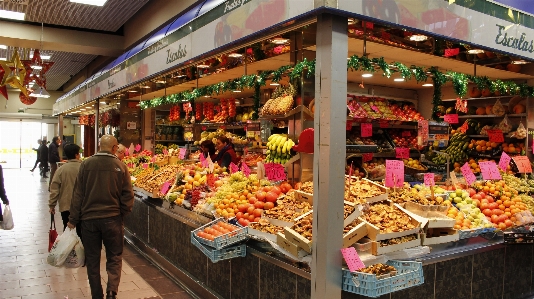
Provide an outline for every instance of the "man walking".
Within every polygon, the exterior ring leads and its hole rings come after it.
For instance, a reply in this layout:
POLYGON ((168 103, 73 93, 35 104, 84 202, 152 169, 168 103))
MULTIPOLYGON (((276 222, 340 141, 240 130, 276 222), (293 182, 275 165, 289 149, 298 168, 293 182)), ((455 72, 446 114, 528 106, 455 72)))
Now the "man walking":
POLYGON ((42 141, 43 140, 39 139, 37 140, 38 146, 37 148, 32 148, 32 150, 36 151, 36 156, 37 154, 36 160, 34 166, 30 171, 33 172, 39 163, 40 161, 40 154, 39 149, 41 145, 42 141))
MULTIPOLYGON (((52 180, 50 187, 49 206, 51 214, 55 214, 55 206, 59 201, 59 209, 65 230, 69 221, 71 201, 75 182, 81 165, 80 156, 80 147, 75 144, 70 144, 64 147, 65 154, 68 158, 68 162, 57 170, 52 180)), ((78 235, 81 236, 80 228, 82 228, 78 225, 76 228, 78 235)))
POLYGON ((49 187, 54 177, 54 175, 57 169, 57 163, 61 161, 60 157, 59 156, 59 147, 61 143, 61 140, 59 136, 55 136, 54 138, 53 136, 52 142, 49 147, 48 156, 48 161, 50 164, 50 171, 51 169, 49 185, 49 187))
POLYGON ((46 139, 43 139, 41 145, 38 150, 39 152, 40 167, 39 165, 41 177, 45 178, 49 178, 45 175, 48 171, 48 148, 46 139))
POLYGON ((81 221, 82 231, 82 242, 85 248, 87 272, 93 299, 103 299, 100 271, 100 263, 102 242, 105 246, 107 263, 106 268, 108 275, 106 294, 106 299, 115 299, 117 293, 121 275, 124 232, 123 219, 131 210, 133 206, 133 194, 130 175, 126 166, 115 155, 119 145, 116 138, 110 135, 104 135, 100 142, 100 151, 96 154, 82 162, 74 188, 70 211, 68 227, 72 229, 81 221))

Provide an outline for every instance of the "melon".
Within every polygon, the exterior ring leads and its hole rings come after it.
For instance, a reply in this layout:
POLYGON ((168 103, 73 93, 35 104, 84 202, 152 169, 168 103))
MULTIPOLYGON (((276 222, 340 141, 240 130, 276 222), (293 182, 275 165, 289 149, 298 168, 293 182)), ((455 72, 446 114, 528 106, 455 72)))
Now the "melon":
POLYGON ((486 113, 486 108, 482 107, 478 107, 480 108, 477 108, 476 113, 476 115, 485 115, 486 113))
POLYGON ((472 87, 469 91, 469 96, 472 98, 477 98, 481 96, 481 91, 476 87, 472 87))
POLYGON ((492 115, 493 105, 489 105, 487 106, 486 106, 485 110, 485 114, 490 115, 492 115))
POLYGON ((513 113, 516 114, 525 113, 526 109, 524 105, 520 104, 516 104, 518 105, 515 105, 513 109, 513 113))

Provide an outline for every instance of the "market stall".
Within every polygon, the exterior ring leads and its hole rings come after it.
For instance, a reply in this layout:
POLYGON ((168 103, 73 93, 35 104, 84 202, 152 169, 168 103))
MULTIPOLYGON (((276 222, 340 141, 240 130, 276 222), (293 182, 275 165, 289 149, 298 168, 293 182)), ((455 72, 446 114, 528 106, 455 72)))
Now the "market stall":
POLYGON ((140 102, 144 117, 143 141, 125 161, 134 178, 136 200, 132 215, 125 219, 129 241, 202 298, 319 298, 342 291, 341 298, 379 297, 418 298, 522 298, 532 294, 533 239, 531 231, 534 187, 528 135, 534 90, 529 57, 465 37, 455 28, 455 40, 444 39, 445 32, 424 27, 434 15, 458 10, 459 4, 439 4, 439 11, 415 11, 399 1, 390 1, 402 15, 398 26, 389 23, 364 1, 356 8, 340 0, 343 17, 335 10, 317 12, 317 17, 296 19, 291 28, 273 28, 252 40, 243 40, 167 70, 159 79, 166 87, 146 93, 146 100, 140 102), (207 139, 215 142, 221 135, 230 139, 241 161, 224 169, 203 156, 197 146, 207 139), (486 47, 483 53, 469 45, 463 43, 477 43, 486 47))

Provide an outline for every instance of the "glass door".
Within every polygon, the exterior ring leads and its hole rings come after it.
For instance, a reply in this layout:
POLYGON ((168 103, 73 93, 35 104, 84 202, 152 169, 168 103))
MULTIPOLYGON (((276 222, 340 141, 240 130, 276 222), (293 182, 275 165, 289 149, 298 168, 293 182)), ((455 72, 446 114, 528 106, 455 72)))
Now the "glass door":
POLYGON ((0 121, 0 160, 3 168, 33 168, 37 155, 33 149, 38 147, 37 140, 47 135, 48 125, 37 122, 5 121, 0 121))

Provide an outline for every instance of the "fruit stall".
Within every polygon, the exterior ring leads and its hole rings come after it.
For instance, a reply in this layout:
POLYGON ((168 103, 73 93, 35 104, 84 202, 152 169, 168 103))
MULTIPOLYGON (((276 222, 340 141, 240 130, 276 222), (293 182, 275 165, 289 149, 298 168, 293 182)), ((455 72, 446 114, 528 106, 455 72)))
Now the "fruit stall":
MULTIPOLYGON (((287 27, 277 27, 188 59, 147 79, 168 82, 163 88, 149 92, 139 104, 143 111, 143 142, 124 160, 132 175, 135 194, 133 213, 125 219, 127 240, 200 298, 324 298, 326 293, 336 298, 526 298, 534 293, 531 271, 534 263, 534 186, 531 139, 534 89, 531 58, 483 43, 483 53, 464 34, 467 28, 439 28, 427 33, 429 21, 452 17, 465 25, 472 21, 457 14, 462 4, 440 1, 428 9, 411 7, 405 0, 376 2, 360 1, 362 10, 339 0, 338 9, 294 19, 287 27), (215 140, 222 135, 231 141, 241 162, 225 168, 204 157, 197 146, 205 140, 215 140), (387 15, 374 16, 382 5, 390 5, 385 10, 402 16, 399 26, 391 25, 387 15)), ((221 21, 221 29, 239 17, 221 21)), ((234 12, 253 8, 249 2, 234 12)))

